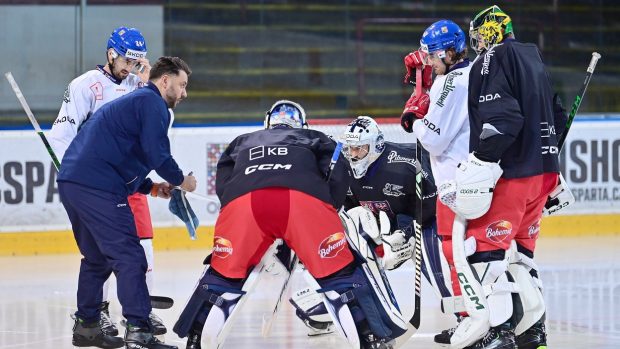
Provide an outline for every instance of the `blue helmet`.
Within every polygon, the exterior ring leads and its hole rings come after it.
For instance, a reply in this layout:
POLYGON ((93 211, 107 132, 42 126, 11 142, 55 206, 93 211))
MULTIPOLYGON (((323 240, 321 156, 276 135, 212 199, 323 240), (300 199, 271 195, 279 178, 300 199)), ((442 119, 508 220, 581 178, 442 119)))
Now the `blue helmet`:
POLYGON ((281 100, 274 103, 270 109, 266 113, 264 124, 265 129, 285 127, 288 128, 308 128, 305 111, 301 105, 289 100, 281 100))
POLYGON ((146 57, 147 49, 145 40, 139 30, 135 28, 119 27, 112 32, 107 44, 107 49, 113 48, 120 56, 133 59, 146 57))
POLYGON ((425 30, 420 41, 421 49, 427 53, 432 53, 438 51, 445 51, 453 47, 458 54, 464 51, 466 47, 466 43, 465 34, 457 24, 450 20, 441 20, 434 23, 425 30))

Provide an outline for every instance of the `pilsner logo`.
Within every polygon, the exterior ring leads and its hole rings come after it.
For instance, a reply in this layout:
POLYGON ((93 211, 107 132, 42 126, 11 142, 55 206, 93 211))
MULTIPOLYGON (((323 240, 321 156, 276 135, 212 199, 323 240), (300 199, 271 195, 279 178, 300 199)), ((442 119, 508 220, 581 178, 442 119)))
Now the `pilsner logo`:
POLYGON ((338 232, 329 236, 321 242, 319 246, 318 253, 321 258, 332 258, 336 257, 339 252, 345 248, 346 244, 346 238, 344 232, 338 232))
POLYGON ((493 223, 486 227, 486 237, 491 240, 495 242, 499 243, 503 241, 511 234, 512 230, 512 224, 508 221, 502 220, 493 223))
POLYGON ((231 241, 227 239, 217 236, 215 236, 214 240, 213 255, 220 258, 225 258, 227 257, 233 253, 233 249, 231 241))

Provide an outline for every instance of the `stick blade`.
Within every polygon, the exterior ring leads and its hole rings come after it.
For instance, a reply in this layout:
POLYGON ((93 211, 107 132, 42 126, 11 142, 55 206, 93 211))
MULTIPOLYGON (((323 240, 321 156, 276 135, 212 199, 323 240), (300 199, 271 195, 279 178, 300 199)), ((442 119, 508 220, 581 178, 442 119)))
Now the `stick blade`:
POLYGON ((167 309, 171 308, 174 304, 174 302, 172 298, 161 296, 150 296, 151 306, 152 308, 157 309, 167 309))

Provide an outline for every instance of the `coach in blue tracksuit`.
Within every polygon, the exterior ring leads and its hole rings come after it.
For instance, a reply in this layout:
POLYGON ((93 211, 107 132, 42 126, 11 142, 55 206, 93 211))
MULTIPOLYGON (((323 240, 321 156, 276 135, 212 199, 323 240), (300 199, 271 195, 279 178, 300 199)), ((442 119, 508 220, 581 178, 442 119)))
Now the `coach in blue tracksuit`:
POLYGON ((132 342, 148 348, 176 348, 162 344, 154 337, 148 319, 151 308, 145 277, 147 262, 135 230, 134 218, 127 201, 127 195, 137 192, 169 199, 171 186, 179 186, 188 191, 195 190, 196 182, 194 176, 185 176, 171 155, 167 133, 172 118, 167 108, 173 108, 187 96, 186 87, 191 71, 186 63, 177 57, 161 57, 153 66, 150 72, 149 82, 146 86, 105 105, 89 118, 66 151, 58 178, 59 194, 71 222, 76 241, 83 257, 80 270, 77 297, 78 307, 73 337, 74 344, 97 346, 103 348, 114 348, 122 345, 122 339, 104 335, 97 324, 99 317, 99 306, 102 300, 102 286, 112 272, 116 275, 118 287, 117 292, 128 326, 125 341, 129 349, 132 342), (146 177, 152 169, 167 182, 154 183, 146 177))

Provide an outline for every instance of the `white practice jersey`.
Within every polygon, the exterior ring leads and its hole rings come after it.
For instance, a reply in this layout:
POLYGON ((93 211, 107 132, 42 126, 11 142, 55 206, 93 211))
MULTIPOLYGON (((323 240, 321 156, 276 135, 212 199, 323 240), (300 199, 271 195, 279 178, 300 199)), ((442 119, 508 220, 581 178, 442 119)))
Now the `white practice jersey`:
POLYGON ((82 124, 96 111, 105 104, 133 91, 142 85, 142 83, 139 77, 130 73, 124 80, 120 81, 116 79, 105 71, 100 65, 95 70, 91 70, 83 74, 71 81, 64 94, 62 106, 57 117, 48 135, 48 139, 57 157, 60 161, 82 124))
POLYGON ((456 169, 458 164, 467 158, 469 151, 469 139, 468 90, 469 73, 471 65, 467 65, 453 70, 447 74, 436 77, 429 93, 430 103, 428 112, 422 120, 415 121, 413 125, 413 131, 417 136, 423 146, 430 154, 431 166, 435 182, 437 187, 446 182, 455 178, 456 169))

